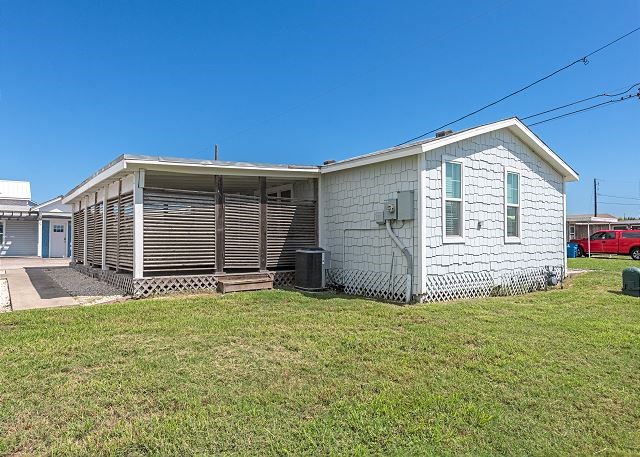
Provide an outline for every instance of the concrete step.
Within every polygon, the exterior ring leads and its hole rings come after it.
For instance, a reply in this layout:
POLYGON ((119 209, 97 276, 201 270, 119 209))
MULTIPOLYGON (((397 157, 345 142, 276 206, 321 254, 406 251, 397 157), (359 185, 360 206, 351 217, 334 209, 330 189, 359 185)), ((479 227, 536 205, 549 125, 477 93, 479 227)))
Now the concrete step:
POLYGON ((273 289, 273 279, 267 274, 244 274, 242 275, 231 275, 218 278, 218 292, 223 293, 244 291, 265 290, 273 289))

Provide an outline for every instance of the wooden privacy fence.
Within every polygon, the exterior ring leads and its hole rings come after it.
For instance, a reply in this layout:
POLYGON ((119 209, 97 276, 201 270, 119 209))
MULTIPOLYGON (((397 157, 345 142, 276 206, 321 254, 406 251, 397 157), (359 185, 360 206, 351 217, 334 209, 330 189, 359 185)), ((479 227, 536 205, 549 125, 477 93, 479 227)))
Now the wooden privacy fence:
POLYGON ((260 257, 260 198, 256 196, 229 194, 224 194, 224 267, 232 269, 259 269, 260 257))
POLYGON ((215 266, 215 194, 202 192, 149 190, 145 188, 144 197, 144 271, 152 273, 179 271, 213 270, 215 266))
POLYGON ((296 200, 270 197, 267 201, 267 268, 291 268, 295 266, 295 254, 297 249, 316 246, 316 205, 315 201, 296 200))
POLYGON ((73 260, 78 263, 84 263, 84 218, 85 210, 81 209, 73 214, 73 238, 72 242, 73 250, 73 260))

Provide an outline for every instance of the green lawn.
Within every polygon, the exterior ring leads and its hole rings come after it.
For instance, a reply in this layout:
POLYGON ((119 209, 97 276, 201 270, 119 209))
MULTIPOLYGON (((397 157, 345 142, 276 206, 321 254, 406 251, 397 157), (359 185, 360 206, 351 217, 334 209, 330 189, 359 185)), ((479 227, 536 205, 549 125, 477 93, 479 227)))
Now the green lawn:
POLYGON ((311 298, 295 292, 277 291, 210 297, 147 300, 80 308, 7 313, 0 315, 0 454, 250 454, 470 454, 477 455, 500 454, 640 454, 640 299, 620 295, 620 270, 632 260, 576 259, 570 266, 600 270, 577 277, 563 289, 524 296, 405 307, 346 297, 311 298))

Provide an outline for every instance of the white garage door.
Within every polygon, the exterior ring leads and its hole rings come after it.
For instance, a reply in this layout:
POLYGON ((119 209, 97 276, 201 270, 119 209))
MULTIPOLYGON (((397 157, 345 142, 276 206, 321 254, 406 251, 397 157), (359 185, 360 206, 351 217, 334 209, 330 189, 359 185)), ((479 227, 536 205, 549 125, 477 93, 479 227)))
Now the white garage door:
POLYGON ((5 256, 37 256, 37 250, 38 226, 38 221, 17 221, 7 220, 4 227, 5 235, 3 244, 0 248, 0 255, 5 256))

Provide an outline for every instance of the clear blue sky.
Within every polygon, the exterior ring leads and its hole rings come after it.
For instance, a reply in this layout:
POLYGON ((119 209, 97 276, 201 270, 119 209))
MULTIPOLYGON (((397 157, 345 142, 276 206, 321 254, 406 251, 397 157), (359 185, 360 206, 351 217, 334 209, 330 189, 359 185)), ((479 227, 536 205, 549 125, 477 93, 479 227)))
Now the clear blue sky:
MULTIPOLYGON (((220 143, 221 159, 295 163, 320 163, 391 146, 474 109, 561 66, 640 25, 639 1, 485 1, 459 2, 293 1, 217 2, 103 1, 0 1, 0 178, 31 180, 34 199, 40 201, 65 192, 100 167, 124 153, 211 158, 214 143, 220 143)), ((535 127, 534 131, 581 174, 581 183, 568 186, 570 213, 591 211, 593 177, 603 178, 601 193, 640 197, 640 101, 630 101, 535 127)), ((514 115, 523 116, 578 99, 640 82, 640 32, 593 57, 587 66, 580 64, 510 100, 452 127, 458 129, 514 115)), ((640 206, 602 205, 602 211, 640 215, 640 206)), ((614 200, 637 204, 640 200, 614 200)))

